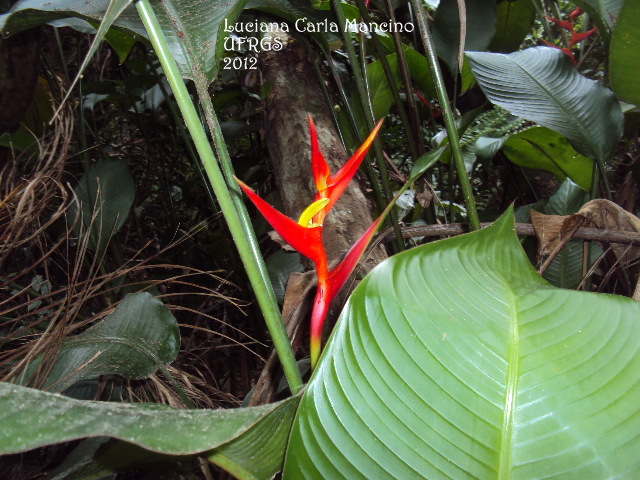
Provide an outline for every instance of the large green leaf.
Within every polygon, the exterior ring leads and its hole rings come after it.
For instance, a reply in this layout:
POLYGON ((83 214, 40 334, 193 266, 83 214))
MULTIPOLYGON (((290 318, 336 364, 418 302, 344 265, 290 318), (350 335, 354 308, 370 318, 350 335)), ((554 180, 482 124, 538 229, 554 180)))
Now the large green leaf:
POLYGON ((509 137, 502 146, 503 151, 511 162, 524 167, 546 170, 554 174, 559 181, 563 182, 566 178, 570 178, 584 190, 590 190, 593 170, 593 161, 577 153, 568 142, 565 137, 553 131, 543 127, 533 127, 509 137))
MULTIPOLYGON (((281 468, 286 442, 299 397, 292 397, 282 402, 258 407, 226 410, 179 410, 165 405, 83 401, 0 382, 0 454, 17 453, 48 445, 87 437, 106 436, 116 438, 154 452, 169 455, 189 455, 205 452, 210 460, 233 473, 244 473, 243 479, 270 479, 281 468)), ((95 471, 110 472, 105 464, 105 469, 95 471)))
POLYGON ((610 77, 613 91, 621 98, 640 107, 640 59, 637 54, 637 48, 640 43, 640 3, 636 0, 626 0, 623 6, 610 43, 610 77))
POLYGON ((615 148, 623 129, 623 115, 614 94, 599 83, 588 79, 574 70, 565 55, 557 49, 545 47, 537 47, 510 54, 467 52, 474 75, 489 100, 520 117, 537 123, 566 136, 576 151, 585 156, 604 162, 615 148))
MULTIPOLYGON (((224 46, 221 40, 224 36, 224 22, 234 23, 242 11, 245 0, 224 1, 220 0, 169 0, 161 2, 151 2, 171 49, 184 77, 195 81, 211 83, 217 74, 220 59, 224 52, 224 46)), ((15 4, 7 14, 0 16, 0 29, 4 34, 9 35, 57 19, 72 17, 82 18, 90 22, 99 23, 106 17, 109 21, 112 17, 105 13, 110 4, 109 0, 93 0, 89 2, 80 2, 73 0, 59 0, 52 2, 37 0, 21 0, 15 4)), ((146 38, 145 30, 134 7, 128 6, 113 23, 113 26, 139 38, 146 38)))
POLYGON ((101 257, 112 236, 124 225, 134 200, 135 194, 135 185, 128 169, 126 161, 115 159, 102 159, 89 167, 87 173, 83 176, 75 190, 80 209, 76 203, 72 203, 69 218, 74 224, 74 232, 78 234, 88 232, 89 236, 89 247, 101 257))
MULTIPOLYGON (((460 34, 461 24, 456 0, 441 1, 435 13, 433 28, 433 40, 438 55, 447 65, 452 73, 458 73, 458 58, 460 43, 460 34)), ((466 12, 466 27, 464 45, 464 50, 482 51, 487 48, 494 34, 496 21, 496 0, 465 0, 466 12)))
POLYGON ((292 432, 285 464, 284 479, 452 478, 456 479, 635 478, 640 468, 640 304, 627 298, 558 289, 542 280, 529 263, 514 233, 513 215, 511 211, 485 230, 430 244, 396 255, 373 270, 353 292, 303 397, 292 432))
POLYGON ((623 0, 575 0, 575 3, 587 11, 590 16, 594 18, 600 31, 607 39, 610 35, 619 13, 622 6, 623 0))
POLYGON ((530 32, 535 18, 535 13, 530 0, 505 0, 497 4, 497 18, 495 32, 488 49, 495 52, 509 53, 517 50, 525 38, 530 32))
MULTIPOLYGON (((393 77, 394 85, 390 87, 382 65, 380 59, 366 65, 367 78, 370 91, 375 118, 383 118, 388 114, 394 102, 392 91, 389 89, 394 88, 399 91, 403 84, 398 62, 397 54, 393 53, 385 56, 393 77)), ((409 47, 403 45, 404 54, 411 77, 415 83, 415 87, 418 88, 430 98, 435 98, 436 94, 426 57, 409 47)))
MULTIPOLYGON (((148 378, 159 368, 165 367, 176 358, 180 345, 180 337, 178 325, 174 316, 162 302, 146 292, 128 295, 109 316, 80 334, 63 341, 58 351, 51 369, 41 388, 54 392, 62 392, 77 381, 107 374, 116 374, 132 379, 148 378)), ((28 382, 42 360, 39 356, 25 371, 20 377, 24 382, 28 382)))

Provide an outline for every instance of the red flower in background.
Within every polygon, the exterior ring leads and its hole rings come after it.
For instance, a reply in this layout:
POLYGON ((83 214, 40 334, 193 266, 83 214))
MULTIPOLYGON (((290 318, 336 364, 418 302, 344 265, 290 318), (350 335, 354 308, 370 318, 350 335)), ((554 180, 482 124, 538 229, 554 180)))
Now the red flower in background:
POLYGON ((576 65, 576 61, 571 48, 576 44, 592 35, 598 28, 594 28, 588 31, 581 33, 575 33, 573 21, 584 12, 578 7, 569 14, 569 20, 561 20, 546 16, 547 19, 553 22, 561 28, 571 32, 571 36, 567 47, 563 48, 557 46, 543 39, 541 40, 548 46, 561 50, 564 54, 568 56, 572 63, 572 64, 576 65))
POLYGON ((310 338, 310 353, 312 368, 316 365, 319 358, 321 346, 322 328, 331 302, 336 296, 354 269, 380 223, 384 214, 377 219, 373 223, 347 253, 341 262, 329 271, 322 235, 324 219, 357 171, 381 126, 382 120, 378 123, 365 141, 338 171, 333 176, 324 157, 320 151, 315 126, 309 116, 309 126, 311 141, 311 160, 313 177, 317 192, 314 200, 303 212, 297 222, 278 211, 262 199, 251 189, 240 180, 236 179, 242 189, 260 212, 281 237, 295 249, 314 262, 318 279, 318 286, 311 315, 310 338))

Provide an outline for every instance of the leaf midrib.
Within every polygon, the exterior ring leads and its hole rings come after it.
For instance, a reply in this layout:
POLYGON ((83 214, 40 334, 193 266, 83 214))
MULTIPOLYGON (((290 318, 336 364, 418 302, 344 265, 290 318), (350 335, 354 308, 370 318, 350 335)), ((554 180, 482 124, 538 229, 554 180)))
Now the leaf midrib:
POLYGON ((518 321, 518 316, 516 306, 516 298, 509 285, 505 281, 505 287, 509 309, 509 318, 511 321, 509 327, 509 333, 506 384, 502 426, 501 431, 501 439, 498 469, 498 480, 509 480, 511 471, 512 446, 513 440, 513 429, 519 373, 520 345, 520 335, 518 321))
MULTIPOLYGON (((508 54, 502 54, 511 64, 515 65, 523 72, 537 85, 541 88, 541 89, 553 103, 557 105, 559 111, 563 113, 565 118, 561 119, 563 121, 568 121, 573 125, 575 125, 582 136, 583 140, 589 147, 598 160, 600 161, 601 152, 600 151, 597 142, 595 145, 591 140, 591 136, 582 124, 582 119, 577 115, 573 115, 566 107, 553 96, 551 91, 545 87, 545 85, 539 82, 534 75, 533 75, 517 59, 510 58, 508 54), (571 120, 574 116, 580 120, 580 121, 571 120)), ((491 65, 490 69, 497 70, 496 65, 491 65)))
MULTIPOLYGON (((552 95, 552 92, 541 83, 522 65, 517 60, 513 59, 511 60, 536 83, 552 100, 567 117, 570 123, 574 112, 570 112, 567 108, 552 95)), ((574 116, 579 120, 574 122, 574 123, 579 130, 587 144, 589 145, 598 158, 600 157, 599 153, 598 144, 595 145, 590 141, 591 137, 581 123, 580 111, 574 116)), ((561 67, 560 65, 556 65, 556 67, 561 67)))

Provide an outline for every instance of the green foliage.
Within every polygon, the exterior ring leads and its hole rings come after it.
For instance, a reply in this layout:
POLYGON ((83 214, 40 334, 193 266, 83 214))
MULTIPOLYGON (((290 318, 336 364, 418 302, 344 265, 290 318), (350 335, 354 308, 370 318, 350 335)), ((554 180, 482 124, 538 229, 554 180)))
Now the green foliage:
POLYGON ((82 401, 6 383, 0 383, 0 416, 3 427, 0 433, 0 451, 4 454, 23 451, 85 437, 106 436, 113 437, 154 452, 173 455, 190 455, 206 452, 210 459, 224 468, 237 472, 244 470, 253 474, 242 478, 269 479, 281 468, 288 432, 287 425, 291 423, 299 398, 292 397, 282 402, 258 407, 228 410, 180 410, 160 404, 135 404, 82 401), (246 449, 247 442, 252 446, 246 449))
POLYGON ((489 50, 502 53, 510 53, 517 50, 531 30, 534 22, 535 13, 530 0, 504 0, 497 4, 496 11, 497 19, 496 24, 495 33, 489 45, 489 50))
MULTIPOLYGON (((156 404, 125 404, 81 401, 0 382, 0 455, 90 437, 59 471, 81 478, 111 475, 129 467, 189 460, 198 454, 241 479, 272 479, 287 461, 283 478, 515 478, 570 477, 591 478, 630 477, 639 470, 640 384, 640 305, 625 298, 559 290, 538 276, 518 244, 510 212, 486 230, 416 248, 383 262, 355 291, 304 394, 264 407, 227 410, 179 410, 156 404), (98 437, 117 439, 103 446, 98 437)), ((608 55, 613 92, 576 71, 559 50, 541 47, 513 53, 531 33, 536 6, 541 20, 550 2, 466 0, 466 62, 459 73, 461 20, 455 0, 439 2, 432 25, 437 52, 452 74, 445 86, 428 42, 406 34, 401 40, 413 86, 431 99, 439 97, 440 106, 418 108, 415 132, 428 146, 439 123, 425 124, 428 115, 443 113, 449 133, 463 136, 421 155, 412 150, 413 165, 401 165, 399 176, 410 171, 407 189, 420 175, 440 189, 441 204, 460 204, 450 153, 456 147, 466 164, 455 163, 458 175, 484 169, 493 183, 474 177, 474 191, 502 197, 504 206, 522 193, 511 196, 490 160, 500 149, 514 165, 550 171, 563 184, 555 194, 533 206, 549 214, 573 214, 585 201, 593 179, 593 158, 603 166, 617 147, 624 123, 617 96, 639 105, 635 52, 639 11, 632 0, 582 0, 606 41, 615 24, 608 55), (472 77, 495 107, 488 111, 472 77), (467 92, 463 98, 447 98, 447 92, 467 92), (525 121, 539 124, 522 131, 525 121)), ((9 35, 55 19, 78 17, 100 28, 82 69, 102 39, 110 37, 122 62, 134 40, 152 39, 250 277, 293 390, 298 370, 269 288, 269 278, 282 298, 288 273, 301 269, 299 255, 277 251, 263 264, 232 179, 233 169, 222 134, 242 139, 257 130, 245 120, 265 102, 238 83, 216 90, 216 109, 253 94, 253 106, 219 124, 207 89, 217 77, 224 50, 222 25, 239 21, 243 11, 289 21, 335 19, 325 3, 287 0, 173 0, 136 3, 142 16, 157 15, 159 24, 148 19, 145 28, 130 0, 85 2, 21 0, 0 21, 0 30, 9 35), (182 79, 193 79, 205 118, 199 118, 182 79)), ((146 378, 175 360, 181 343, 176 320, 162 303, 146 293, 127 296, 110 316, 79 334, 61 341, 55 358, 38 357, 12 381, 36 385, 58 393, 84 379, 115 373, 132 379, 146 378)), ((124 226, 136 191, 126 161, 102 160, 90 166, 75 191, 80 203, 71 207, 69 219, 78 216, 74 234, 87 233, 89 246, 101 259, 111 237, 124 226)), ((365 71, 358 94, 368 90, 370 98, 351 97, 357 129, 367 130, 364 113, 370 104, 376 119, 396 113, 397 91, 404 91, 399 61, 389 37, 380 36, 392 74, 388 80, 381 63, 356 36, 312 35, 336 70, 365 71)), ((575 289, 582 277, 582 243, 569 243, 543 275, 556 286, 575 289)), ((126 78, 104 94, 84 97, 92 114, 130 88, 126 78)), ((335 2, 351 19, 357 14, 354 6, 335 2)), ((165 97, 150 68, 145 67, 145 93, 149 77, 165 97)), ((607 49, 593 48, 579 58, 594 56, 607 49)), ((383 162, 370 172, 386 175, 383 162)), ((520 172, 506 162, 504 167, 515 177, 520 172)), ((28 310, 41 306, 31 301, 28 310)))
POLYGON ((135 185, 129 171, 126 161, 118 159, 101 159, 89 167, 86 174, 82 178, 75 190, 78 203, 73 203, 70 208, 68 220, 73 226, 76 235, 89 234, 89 247, 101 258, 111 238, 124 225, 134 200, 135 194, 135 185))
POLYGON ((562 52, 546 47, 537 47, 507 55, 491 53, 466 52, 476 79, 491 102, 522 118, 533 121, 565 136, 579 154, 604 162, 609 158, 622 133, 623 117, 620 107, 613 93, 595 81, 590 80, 576 72, 562 52))
POLYGON ((503 144, 502 149, 509 160, 516 164, 524 167, 541 169, 551 172, 561 183, 568 177, 585 191, 589 191, 591 187, 593 161, 577 153, 571 146, 565 137, 553 131, 543 127, 534 127, 513 135, 503 144))
POLYGON ((284 473, 284 479, 345 478, 503 478, 534 479, 546 476, 593 478, 630 477, 640 466, 638 428, 640 421, 640 305, 626 298, 555 289, 541 279, 531 266, 513 231, 513 215, 509 213, 485 230, 419 247, 397 255, 377 267, 354 291, 302 399, 289 444, 284 473))
MULTIPOLYGON (((100 375, 117 374, 130 379, 139 379, 148 378, 160 368, 164 368, 176 358, 180 344, 180 336, 177 322, 171 312, 157 299, 148 293, 128 294, 112 314, 80 334, 66 339, 60 346, 41 388, 54 392, 61 392, 80 380, 95 378, 100 375)), ((27 369, 17 376, 21 384, 28 384, 38 367, 42 367, 42 355, 30 363, 27 369)))
POLYGON ((640 23, 640 3, 632 0, 626 0, 623 6, 611 40, 610 47, 609 67, 612 88, 619 97, 640 107, 640 84, 638 80, 640 73, 640 62, 635 48, 640 44, 640 32, 637 27, 640 23))
MULTIPOLYGON (((459 71, 458 58, 460 47, 460 35, 461 25, 456 1, 441 1, 435 13, 433 28, 433 39, 438 55, 446 64, 454 75, 459 71)), ((496 8, 494 0, 466 0, 466 25, 464 45, 463 50, 482 51, 487 48, 495 32, 496 20, 496 8)))

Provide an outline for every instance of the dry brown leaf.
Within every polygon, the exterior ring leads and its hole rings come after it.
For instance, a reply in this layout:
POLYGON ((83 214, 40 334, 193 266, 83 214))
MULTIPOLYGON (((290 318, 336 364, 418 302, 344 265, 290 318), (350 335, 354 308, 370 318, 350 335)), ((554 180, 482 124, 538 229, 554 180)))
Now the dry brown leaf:
MULTIPOLYGON (((592 227, 599 228, 609 231, 631 232, 640 233, 640 219, 611 201, 604 199, 596 199, 585 204, 576 214, 568 216, 547 215, 531 210, 531 219, 538 242, 538 255, 549 255, 567 242, 580 227, 592 227)), ((621 263, 628 263, 640 257, 640 248, 623 245, 615 244, 612 249, 621 263)))
MULTIPOLYGON (((636 232, 640 233, 640 219, 636 216, 611 201, 604 199, 597 199, 589 202, 582 207, 579 212, 572 217, 579 216, 587 220, 592 226, 612 231, 636 232)), ((613 250, 620 262, 626 263, 632 261, 640 256, 640 248, 621 245, 614 245, 613 250)))
POLYGON ((282 250, 289 252, 295 252, 296 250, 292 247, 274 230, 269 232, 268 231, 268 236, 282 248, 282 250))
POLYGON ((568 216, 550 215, 546 215, 532 209, 530 212, 531 221, 538 243, 538 256, 547 256, 552 252, 561 238, 562 226, 568 216))

